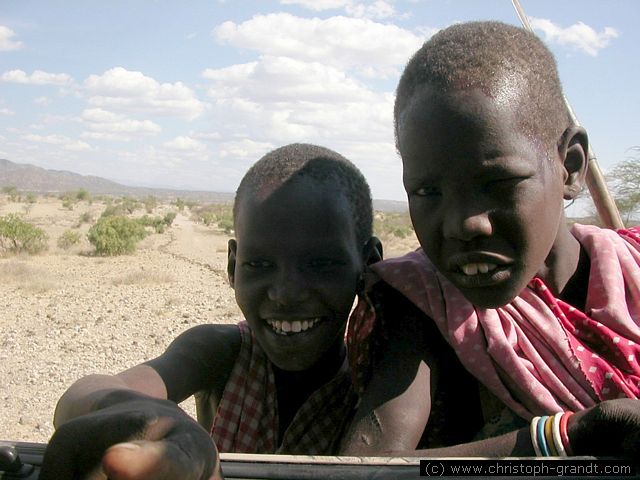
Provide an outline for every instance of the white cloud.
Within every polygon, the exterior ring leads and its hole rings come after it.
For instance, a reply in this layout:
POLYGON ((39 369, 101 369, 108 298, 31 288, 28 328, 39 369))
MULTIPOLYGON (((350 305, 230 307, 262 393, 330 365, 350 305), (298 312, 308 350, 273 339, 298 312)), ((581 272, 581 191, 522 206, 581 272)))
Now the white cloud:
POLYGON ((343 9, 348 15, 361 18, 365 18, 382 19, 394 16, 396 12, 392 2, 381 0, 376 0, 372 2, 359 2, 351 0, 280 0, 280 3, 286 5, 297 5, 315 11, 322 11, 336 9, 343 9))
POLYGON ((49 105, 51 102, 51 101, 48 97, 44 96, 41 96, 34 99, 33 102, 38 105, 45 106, 49 105))
POLYGON ((166 148, 186 153, 199 154, 206 151, 207 147, 205 144, 188 136, 178 136, 172 140, 163 144, 166 148))
POLYGON ((13 40, 15 33, 13 30, 5 26, 0 25, 0 51, 7 51, 16 50, 22 48, 23 44, 21 41, 17 41, 13 40))
POLYGON ((254 132, 251 137, 259 141, 281 143, 291 141, 302 141, 346 138, 367 141, 372 137, 384 138, 393 144, 392 125, 393 94, 374 91, 334 67, 280 57, 265 56, 254 62, 216 70, 209 69, 202 73, 204 77, 213 81, 209 94, 215 100, 213 111, 216 118, 224 118, 224 122, 219 126, 220 130, 227 130, 232 134, 236 132, 254 132))
POLYGON ((587 54, 593 56, 597 56, 598 52, 609 45, 611 39, 616 38, 620 35, 617 30, 611 27, 605 27, 603 31, 599 32, 582 22, 576 23, 568 27, 563 28, 547 19, 534 18, 530 18, 530 22, 533 28, 543 32, 545 36, 545 40, 582 51, 587 54))
POLYGON ((28 134, 23 136, 23 139, 32 142, 42 143, 52 145, 56 145, 60 146, 66 150, 77 151, 82 151, 91 150, 91 146, 84 142, 72 139, 63 135, 55 135, 57 134, 46 135, 28 134))
POLYGON ((337 16, 326 19, 297 17, 286 13, 277 13, 265 15, 257 15, 243 23, 225 22, 214 29, 213 34, 218 42, 256 51, 262 54, 274 56, 284 56, 305 61, 313 61, 347 70, 367 70, 370 74, 377 71, 377 76, 386 77, 397 74, 398 68, 404 65, 409 57, 425 41, 424 37, 394 25, 378 23, 367 19, 337 16))
POLYGON ((315 11, 321 11, 333 9, 339 9, 345 7, 352 2, 349 0, 280 0, 280 4, 287 5, 297 5, 315 11))
POLYGON ((3 115, 10 116, 15 114, 15 112, 9 109, 0 107, 0 115, 3 115))
POLYGON ((201 115, 205 109, 204 103, 198 100, 193 91, 181 82, 172 83, 160 83, 154 79, 135 71, 129 71, 121 67, 116 67, 105 72, 101 75, 91 75, 85 80, 84 85, 90 96, 89 103, 94 106, 120 110, 144 112, 152 114, 175 116, 192 120, 201 115))
POLYGON ((34 85, 58 85, 60 86, 72 84, 72 77, 65 73, 55 74, 57 73, 50 73, 39 70, 35 70, 31 75, 27 75, 24 71, 16 69, 3 73, 0 79, 5 82, 34 85))
POLYGON ((124 115, 114 113, 98 108, 86 109, 82 112, 81 119, 88 130, 82 134, 83 138, 87 138, 105 140, 114 140, 129 141, 133 139, 134 135, 137 137, 141 135, 156 135, 161 131, 161 127, 157 124, 149 120, 137 120, 125 117, 124 115))

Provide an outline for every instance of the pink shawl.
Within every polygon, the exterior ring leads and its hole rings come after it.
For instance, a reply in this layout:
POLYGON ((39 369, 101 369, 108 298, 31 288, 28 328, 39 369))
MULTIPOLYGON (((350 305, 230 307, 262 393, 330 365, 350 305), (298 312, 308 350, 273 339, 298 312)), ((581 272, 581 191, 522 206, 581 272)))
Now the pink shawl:
MULTIPOLYGON (((379 277, 404 295, 434 321, 444 337, 454 349, 464 366, 505 404, 521 417, 528 419, 535 415, 560 411, 583 409, 603 400, 621 397, 640 398, 640 228, 612 231, 592 226, 574 225, 572 232, 586 251, 591 260, 589 285, 584 313, 553 296, 540 279, 534 278, 526 289, 510 303, 497 309, 477 309, 434 267, 421 249, 401 257, 377 263, 371 267, 379 277)), ((371 318, 372 308, 361 303, 352 316, 351 335, 359 342, 372 331, 371 318)))

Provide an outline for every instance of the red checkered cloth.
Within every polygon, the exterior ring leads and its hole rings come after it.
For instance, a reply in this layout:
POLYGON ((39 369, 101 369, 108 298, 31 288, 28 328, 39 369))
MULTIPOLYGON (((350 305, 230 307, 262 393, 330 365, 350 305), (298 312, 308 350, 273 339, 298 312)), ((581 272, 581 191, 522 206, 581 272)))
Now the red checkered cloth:
POLYGON ((314 392, 300 408, 284 433, 281 445, 277 445, 279 425, 275 379, 271 363, 255 339, 247 323, 243 321, 238 324, 242 339, 240 351, 219 405, 211 434, 219 452, 268 454, 272 453, 318 455, 333 455, 343 431, 354 410, 357 398, 353 389, 347 359, 333 379, 314 392))

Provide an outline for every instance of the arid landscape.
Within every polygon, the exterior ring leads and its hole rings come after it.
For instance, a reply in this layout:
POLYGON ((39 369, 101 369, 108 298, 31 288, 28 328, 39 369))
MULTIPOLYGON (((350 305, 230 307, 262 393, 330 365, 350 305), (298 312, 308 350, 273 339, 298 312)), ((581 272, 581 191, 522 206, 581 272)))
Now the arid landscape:
MULTIPOLYGON (((189 327, 203 323, 234 323, 241 318, 226 278, 227 241, 232 235, 228 222, 217 221, 201 213, 208 210, 198 205, 159 201, 153 205, 138 204, 129 215, 134 218, 147 214, 153 217, 173 212, 177 215, 163 233, 150 233, 136 245, 135 253, 113 256, 96 255, 94 246, 87 240, 87 233, 107 207, 125 203, 126 199, 76 195, 71 203, 68 196, 19 195, 14 197, 0 193, 0 218, 14 214, 47 233, 47 249, 39 254, 9 253, 0 257, 0 330, 0 439, 46 442, 53 432, 52 421, 56 400, 74 380, 88 373, 114 373, 160 354, 175 336, 189 327), (76 241, 63 243, 59 240, 70 232, 79 232, 70 236, 76 241)), ((417 246, 406 214, 377 212, 376 232, 383 240, 386 257, 396 256, 417 246)), ((193 404, 188 400, 182 407, 193 414, 193 404)), ((213 208, 229 210, 229 204, 213 208)))

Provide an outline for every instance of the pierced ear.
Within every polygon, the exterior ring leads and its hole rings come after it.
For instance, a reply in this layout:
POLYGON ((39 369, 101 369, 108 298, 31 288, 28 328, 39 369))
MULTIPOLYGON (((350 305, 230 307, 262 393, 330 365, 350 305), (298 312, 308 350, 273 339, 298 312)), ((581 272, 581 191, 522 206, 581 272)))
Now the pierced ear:
POLYGON ((232 288, 234 288, 235 274, 236 261, 237 241, 234 239, 230 239, 228 242, 228 258, 227 269, 228 279, 230 284, 232 288))
POLYGON ((383 247, 381 241, 376 237, 372 236, 367 241, 363 247, 362 252, 365 265, 370 265, 374 263, 383 259, 383 247))
POLYGON ((575 199, 584 186, 586 174, 588 166, 588 137, 585 129, 579 126, 571 126, 565 130, 558 146, 558 153, 563 165, 565 178, 564 179, 564 200, 570 200, 575 199))

